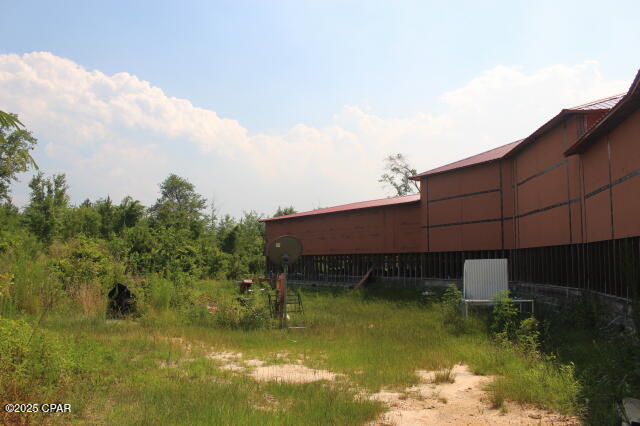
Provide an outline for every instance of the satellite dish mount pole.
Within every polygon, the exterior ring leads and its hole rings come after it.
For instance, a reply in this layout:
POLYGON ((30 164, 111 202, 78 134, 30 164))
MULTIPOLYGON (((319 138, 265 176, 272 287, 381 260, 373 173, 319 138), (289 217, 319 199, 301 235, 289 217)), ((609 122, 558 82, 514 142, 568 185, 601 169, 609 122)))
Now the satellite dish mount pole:
POLYGON ((284 273, 282 290, 283 292, 282 299, 281 318, 280 327, 284 329, 287 325, 287 286, 288 264, 284 262, 284 273))
POLYGON ((280 321, 280 328, 285 328, 287 325, 287 287, 288 269, 289 257, 286 253, 282 255, 282 260, 284 271, 281 288, 282 292, 281 298, 280 321))
POLYGON ((277 238, 268 244, 267 254, 271 262, 275 264, 282 264, 284 272, 278 275, 276 287, 277 293, 277 308, 280 321, 280 328, 285 328, 287 325, 287 286, 288 264, 296 262, 302 253, 302 245, 299 239, 289 235, 285 235, 277 238))

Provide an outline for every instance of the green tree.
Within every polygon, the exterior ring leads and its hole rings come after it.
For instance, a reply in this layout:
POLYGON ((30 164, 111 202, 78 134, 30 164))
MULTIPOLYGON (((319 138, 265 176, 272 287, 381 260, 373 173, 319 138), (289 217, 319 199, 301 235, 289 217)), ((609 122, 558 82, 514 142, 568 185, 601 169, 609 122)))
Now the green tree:
POLYGON ((16 246, 17 240, 23 235, 28 232, 21 225, 20 214, 18 208, 9 203, 0 204, 0 254, 6 251, 9 247, 16 246))
POLYGON ((285 207, 281 207, 279 206, 273 217, 278 217, 297 213, 297 212, 293 206, 285 207))
POLYGON ((239 226, 235 225, 229 232, 228 231, 222 240, 221 244, 221 248, 223 252, 230 254, 234 254, 236 251, 236 247, 238 238, 239 226))
POLYGON ((220 245, 220 248, 226 253, 232 253, 235 249, 235 239, 237 235, 230 236, 231 233, 238 232, 234 231, 238 223, 234 218, 227 214, 218 221, 217 225, 214 230, 216 238, 220 245), (230 240, 228 241, 225 244, 225 240, 230 240), (231 245, 231 240, 233 242, 231 245), (233 246, 233 249, 230 247, 233 246))
POLYGON ((158 271, 157 265, 161 263, 157 258, 159 251, 159 240, 156 236, 153 229, 150 228, 147 220, 142 220, 133 227, 124 229, 122 235, 124 242, 122 251, 130 271, 138 273, 145 273, 158 271))
POLYGON ((100 231, 103 238, 108 239, 115 231, 116 224, 118 212, 117 213, 117 208, 112 202, 109 196, 105 199, 100 199, 95 202, 95 207, 96 211, 100 214, 101 222, 100 227, 100 231))
POLYGON ((118 208, 116 227, 116 232, 121 232, 122 229, 135 226, 142 218, 144 214, 145 207, 138 201, 127 195, 121 202, 118 208))
POLYGON ((197 236, 204 226, 203 219, 203 211, 206 206, 206 200, 199 194, 195 192, 194 185, 187 180, 172 173, 168 178, 163 181, 160 186, 161 192, 161 196, 150 209, 150 214, 156 223, 166 227, 174 226, 181 228, 189 227, 197 236))
POLYGON ((68 188, 66 181, 66 176, 62 174, 53 175, 52 179, 46 179, 43 173, 39 172, 32 179, 29 184, 31 191, 29 204, 25 210, 25 216, 32 232, 42 241, 49 242, 58 235, 61 229, 63 215, 68 206, 69 198, 67 194, 68 188))
POLYGON ((397 196, 403 196, 419 192, 419 186, 417 182, 410 179, 411 176, 415 176, 417 173, 416 169, 412 168, 403 154, 398 153, 390 155, 385 158, 385 173, 382 174, 378 182, 392 187, 395 191, 397 196))
POLYGON ((30 167, 37 169, 37 165, 31 156, 30 151, 34 149, 37 141, 30 131, 26 130, 15 114, 11 114, 0 111, 0 202, 10 202, 10 185, 12 181, 17 181, 17 174, 29 170, 30 167))
POLYGON ((229 270, 231 256, 223 252, 217 244, 217 239, 214 233, 209 233, 198 240, 200 246, 199 250, 201 254, 201 268, 204 275, 209 277, 225 279, 229 270))
POLYGON ((101 216, 92 206, 80 205, 82 206, 66 209, 63 214, 61 235, 63 239, 67 240, 75 237, 81 234, 87 237, 100 237, 101 223, 101 216))
POLYGON ((236 252, 240 257, 243 272, 254 273, 262 271, 264 267, 265 225, 261 222, 262 216, 252 210, 251 212, 245 212, 239 224, 238 229, 236 245, 236 252))

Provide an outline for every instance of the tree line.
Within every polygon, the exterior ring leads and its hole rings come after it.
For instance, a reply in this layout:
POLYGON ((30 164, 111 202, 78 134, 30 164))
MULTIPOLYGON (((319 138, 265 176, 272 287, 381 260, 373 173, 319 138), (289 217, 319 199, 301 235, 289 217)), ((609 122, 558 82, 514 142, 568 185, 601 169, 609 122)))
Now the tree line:
MULTIPOLYGON (((207 206, 207 201, 186 178, 171 174, 160 184, 159 196, 153 205, 145 206, 129 195, 118 202, 109 197, 93 200, 87 199, 78 205, 70 203, 69 188, 65 174, 56 174, 49 177, 40 172, 30 153, 37 146, 37 139, 25 128, 16 115, 0 111, 0 250, 6 249, 28 234, 46 249, 57 241, 68 241, 80 238, 98 241, 101 246, 106 246, 113 257, 125 265, 128 273, 138 274, 180 272, 197 277, 236 278, 242 275, 261 273, 264 269, 265 228, 259 220, 264 216, 254 211, 246 212, 238 220, 228 215, 219 218, 213 203, 207 206), (10 186, 20 173, 35 169, 36 173, 29 182, 30 193, 28 204, 20 210, 11 203, 10 186)), ((398 196, 414 193, 418 190, 417 183, 409 178, 417 173, 408 163, 402 153, 385 157, 385 172, 378 181, 391 187, 398 196)), ((293 207, 279 207, 273 217, 296 213, 293 207)))
MULTIPOLYGON (((243 275, 261 273, 264 269, 264 224, 258 221, 265 216, 254 211, 246 212, 238 219, 227 215, 219 217, 213 204, 208 205, 206 200, 186 178, 171 173, 161 184, 158 197, 154 205, 146 206, 129 195, 118 202, 108 197, 93 200, 87 199, 78 205, 70 203, 70 190, 65 174, 46 175, 38 170, 29 182, 30 196, 27 204, 22 210, 13 205, 10 195, 10 183, 18 179, 16 174, 38 168, 30 153, 37 143, 36 138, 22 125, 17 116, 0 111, 0 251, 16 245, 25 238, 33 238, 44 250, 55 242, 77 239, 93 240, 106 247, 114 258, 126 265, 127 273, 138 274, 180 272, 200 278, 236 278, 243 275)), ((296 211, 291 207, 279 208, 274 215, 292 214, 296 211)))

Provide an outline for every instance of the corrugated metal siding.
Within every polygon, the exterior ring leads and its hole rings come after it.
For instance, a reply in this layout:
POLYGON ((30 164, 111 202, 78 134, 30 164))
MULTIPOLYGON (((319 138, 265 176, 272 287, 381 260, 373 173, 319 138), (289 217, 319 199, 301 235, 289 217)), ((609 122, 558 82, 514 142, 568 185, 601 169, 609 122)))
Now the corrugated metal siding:
POLYGON ((513 163, 512 159, 506 159, 500 161, 501 173, 501 180, 502 196, 501 203, 502 217, 501 230, 503 242, 503 248, 510 249, 515 247, 515 230, 513 217, 515 212, 515 192, 514 188, 513 163))
POLYGON ((430 174, 421 178, 421 195, 350 204, 266 221, 268 240, 284 234, 296 235, 303 239, 307 253, 318 254, 441 252, 511 249, 556 246, 640 235, 640 196, 640 172, 629 179, 625 176, 640 170, 640 112, 636 112, 603 135, 579 157, 566 158, 563 153, 578 137, 585 124, 592 124, 603 111, 599 109, 618 99, 614 97, 576 108, 572 114, 566 110, 544 125, 529 145, 511 144, 450 165, 455 168, 445 173, 430 174), (483 161, 503 154, 509 152, 509 157, 487 163, 471 165, 475 160, 483 161))
POLYGON ((283 220, 266 222, 266 233, 267 243, 282 235, 292 235, 302 240, 305 254, 310 255, 319 254, 394 253, 419 252, 423 249, 421 240, 422 230, 420 226, 420 204, 414 202, 332 213, 334 214, 311 215, 304 217, 297 217, 292 220, 283 220))
POLYGON ((601 143, 596 143, 586 152, 581 157, 584 172, 583 185, 585 197, 584 202, 585 211, 584 216, 585 227, 584 229, 585 241, 589 242, 605 240, 611 238, 611 210, 610 193, 608 189, 600 192, 595 192, 600 188, 604 187, 610 183, 608 153, 606 140, 601 143))
POLYGON ((428 185, 427 211, 428 219, 424 225, 429 227, 429 251, 455 251, 502 248, 501 223, 500 163, 495 162, 459 170, 449 173, 426 177, 421 180, 421 185, 428 185))
POLYGON ((538 247, 548 245, 561 245, 575 242, 572 237, 581 235, 572 229, 581 225, 573 222, 572 205, 580 201, 578 193, 572 199, 571 188, 578 188, 577 175, 570 173, 564 151, 570 142, 577 137, 577 122, 580 116, 567 116, 562 120, 557 122, 555 126, 538 138, 536 142, 515 154, 516 181, 517 191, 515 223, 516 235, 516 248, 538 247))
POLYGON ((508 290, 508 263, 507 259, 481 259, 477 260, 465 260, 464 264, 463 279, 463 297, 467 300, 490 300, 494 298, 499 291, 508 290))
MULTIPOLYGON (((374 206, 369 202, 340 206, 336 209, 266 222, 267 240, 290 233, 303 239, 306 257, 297 264, 298 274, 316 279, 327 276, 360 276, 374 266, 374 276, 384 279, 425 278, 448 279, 474 275, 466 269, 465 259, 491 259, 508 257, 512 280, 579 287, 628 298, 637 286, 640 269, 640 126, 640 88, 635 102, 624 102, 624 109, 597 122, 600 109, 564 110, 527 138, 530 144, 521 143, 505 157, 488 163, 471 165, 463 160, 457 163, 458 168, 422 177, 420 198, 381 201, 385 206, 374 206), (584 129, 595 122, 599 132, 590 133, 578 156, 568 158, 563 155, 584 129)), ((501 286, 490 284, 508 280, 504 273, 496 280, 476 272, 479 290, 469 290, 468 298, 489 300, 501 286)), ((635 84, 640 85, 640 74, 635 84)))
POLYGON ((604 134, 590 145, 580 156, 583 161, 585 201, 586 208, 585 216, 587 241, 599 241, 615 238, 626 238, 640 235, 640 173, 640 120, 640 110, 630 116, 608 133, 604 134))

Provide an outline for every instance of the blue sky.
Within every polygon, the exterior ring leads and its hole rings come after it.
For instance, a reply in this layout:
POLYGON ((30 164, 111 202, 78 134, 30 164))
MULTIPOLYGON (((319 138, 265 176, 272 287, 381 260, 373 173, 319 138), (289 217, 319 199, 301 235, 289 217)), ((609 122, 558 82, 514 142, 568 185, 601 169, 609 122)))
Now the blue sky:
MULTIPOLYGON (((620 1, 608 6, 601 2, 524 2, 328 1, 128 2, 66 1, 61 3, 24 1, 5 3, 0 31, 0 68, 12 76, 0 90, 0 109, 18 112, 40 140, 37 158, 47 173, 66 171, 75 200, 105 196, 121 197, 125 188, 147 203, 156 196, 158 179, 173 171, 190 178, 205 196, 212 197, 231 214, 253 209, 267 213, 279 205, 292 204, 301 210, 388 195, 376 182, 384 156, 391 152, 405 152, 420 171, 527 135, 562 107, 625 90, 638 69, 637 46, 640 40, 639 1, 620 1), (94 93, 95 81, 77 92, 73 87, 94 78, 111 87, 109 105, 90 103, 82 93, 94 93), (123 110, 115 93, 136 93, 135 112, 123 110), (286 189, 270 189, 294 173, 306 175, 286 189), (173 121, 176 105, 181 112, 179 123, 160 130, 153 120, 173 121), (82 128, 74 133, 60 124, 68 121, 82 128), (504 124, 492 117, 512 114, 519 113, 504 124), (55 69, 59 76, 41 87, 55 69), (16 73, 16 67, 24 65, 33 71, 16 73), (49 52, 51 56, 36 58, 32 52, 49 52), (163 96, 147 91, 146 86, 159 89, 163 96), (124 72, 132 81, 114 78, 124 72), (58 86, 45 95, 42 87, 58 86)), ((24 184, 14 188, 16 202, 26 199, 24 184)))

